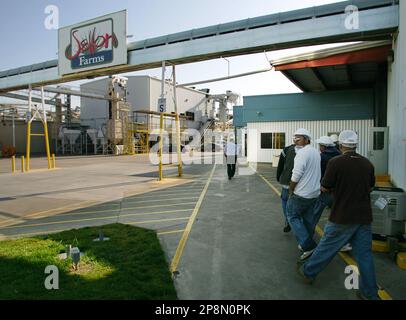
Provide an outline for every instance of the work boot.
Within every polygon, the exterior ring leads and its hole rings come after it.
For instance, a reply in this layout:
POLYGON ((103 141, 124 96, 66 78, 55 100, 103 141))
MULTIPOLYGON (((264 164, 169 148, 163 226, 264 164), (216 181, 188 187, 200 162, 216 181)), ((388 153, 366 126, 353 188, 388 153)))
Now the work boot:
POLYGON ((380 298, 378 294, 375 298, 368 298, 360 291, 362 290, 356 290, 356 295, 359 300, 382 300, 381 297, 380 298))
POLYGON ((308 277, 304 274, 303 269, 303 265, 304 265, 303 261, 299 260, 296 265, 296 270, 300 277, 301 277, 305 284, 309 284, 309 285, 313 284, 314 279, 308 277))
POLYGON ((315 250, 315 247, 314 249, 306 251, 305 251, 301 254, 300 259, 302 261, 307 260, 312 255, 315 250))
POLYGON ((284 233, 287 233, 291 231, 291 228, 289 224, 286 224, 283 230, 284 233))
POLYGON ((352 247, 350 243, 347 243, 347 244, 343 246, 340 250, 340 252, 347 252, 352 250, 352 247))

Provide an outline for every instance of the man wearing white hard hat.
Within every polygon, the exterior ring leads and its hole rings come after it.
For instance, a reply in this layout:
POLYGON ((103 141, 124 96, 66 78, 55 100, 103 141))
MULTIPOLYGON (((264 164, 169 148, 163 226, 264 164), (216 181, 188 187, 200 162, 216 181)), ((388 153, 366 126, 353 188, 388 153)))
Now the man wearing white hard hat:
POLYGON ((316 140, 317 144, 318 142, 320 152, 321 154, 321 177, 323 177, 326 170, 327 165, 330 159, 341 154, 337 149, 334 142, 332 138, 327 136, 323 136, 316 140))
MULTIPOLYGON (((333 158, 342 154, 340 152, 336 147, 336 145, 331 137, 327 136, 321 136, 316 142, 318 143, 321 157, 321 179, 323 179, 327 166, 328 162, 333 158)), ((313 233, 315 229, 325 208, 327 207, 332 208, 333 198, 332 194, 326 192, 322 192, 319 197, 316 203, 314 211, 314 220, 312 224, 313 228, 313 233)), ((347 244, 339 251, 344 252, 352 250, 351 244, 347 244)))
POLYGON ((314 206, 320 193, 320 180, 321 176, 320 161, 320 155, 318 151, 310 145, 311 139, 311 135, 308 130, 301 128, 294 133, 294 142, 298 149, 294 161, 294 165, 289 189, 290 195, 287 205, 287 214, 289 223, 294 233, 298 243, 303 252, 299 258, 304 259, 309 257, 317 245, 313 238, 312 224, 314 212, 314 206))
POLYGON ((375 270, 372 252, 372 232, 371 228, 372 218, 372 212, 370 200, 370 193, 375 184, 374 168, 369 160, 356 153, 358 138, 357 134, 351 130, 346 130, 340 133, 339 139, 340 149, 343 154, 334 158, 329 161, 326 172, 321 183, 323 192, 332 192, 334 200, 330 216, 324 230, 324 234, 312 255, 307 261, 298 263, 298 271, 307 283, 312 283, 316 277, 329 263, 346 243, 351 243, 353 247, 353 255, 357 263, 360 274, 360 289, 357 293, 359 298, 366 299, 379 299, 375 275, 375 270))
POLYGON ((337 149, 339 148, 338 139, 338 138, 337 134, 332 134, 330 137, 332 140, 337 149))

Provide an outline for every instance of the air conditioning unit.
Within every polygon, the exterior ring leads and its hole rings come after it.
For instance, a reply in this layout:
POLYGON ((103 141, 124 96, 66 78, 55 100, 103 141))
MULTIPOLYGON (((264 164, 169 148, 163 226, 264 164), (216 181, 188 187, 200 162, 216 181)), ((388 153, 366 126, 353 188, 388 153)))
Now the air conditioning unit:
POLYGON ((385 236, 398 236, 405 233, 406 209, 406 194, 402 189, 396 188, 392 188, 376 187, 371 194, 371 202, 373 218, 372 229, 372 233, 385 236))

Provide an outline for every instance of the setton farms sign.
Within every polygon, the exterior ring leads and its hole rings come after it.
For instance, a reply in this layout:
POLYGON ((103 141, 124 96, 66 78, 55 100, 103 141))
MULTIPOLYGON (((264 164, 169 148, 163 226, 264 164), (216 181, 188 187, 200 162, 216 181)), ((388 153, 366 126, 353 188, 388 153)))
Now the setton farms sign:
POLYGON ((126 24, 126 10, 121 12, 115 13, 72 26, 63 28, 59 30, 59 72, 61 75, 85 71, 118 65, 127 63, 126 24))

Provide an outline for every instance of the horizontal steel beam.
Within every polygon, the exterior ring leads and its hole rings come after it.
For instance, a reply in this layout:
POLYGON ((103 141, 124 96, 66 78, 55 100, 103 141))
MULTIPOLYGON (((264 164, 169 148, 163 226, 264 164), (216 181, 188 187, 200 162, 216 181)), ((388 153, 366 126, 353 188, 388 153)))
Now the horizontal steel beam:
POLYGON ((248 76, 260 73, 268 72, 272 70, 271 66, 270 68, 258 70, 253 71, 229 76, 211 79, 197 81, 195 82, 186 83, 177 85, 177 87, 181 87, 190 86, 215 82, 227 80, 237 78, 248 76))
MULTIPOLYGON (((11 93, 0 93, 0 96, 6 97, 8 98, 20 100, 25 101, 29 101, 28 96, 23 95, 19 94, 11 93)), ((32 102, 38 103, 42 103, 42 102, 41 98, 32 97, 32 102)), ((55 105, 55 101, 51 100, 45 100, 45 104, 50 105, 55 105)))
POLYGON ((100 94, 89 93, 62 88, 44 87, 44 91, 47 92, 62 94, 76 96, 94 99, 105 100, 113 100, 109 97, 107 97, 100 94))
MULTIPOLYGON (((137 45, 139 42, 128 45, 128 64, 99 70, 95 70, 60 77, 54 61, 47 62, 43 69, 34 71, 28 67, 21 68, 24 73, 8 76, 8 72, 2 72, 7 75, 0 78, 0 92, 17 90, 27 87, 29 83, 35 86, 54 84, 115 74, 161 67, 163 60, 175 64, 181 64, 201 61, 218 58, 275 50, 327 43, 384 39, 390 39, 392 34, 399 26, 399 4, 386 5, 392 1, 378 1, 382 6, 377 5, 374 7, 359 11, 359 29, 353 30, 346 29, 345 21, 348 16, 344 12, 341 7, 357 1, 348 1, 339 3, 341 9, 333 14, 327 10, 324 15, 300 15, 302 11, 297 10, 290 16, 286 13, 288 18, 273 21, 272 23, 264 21, 262 26, 241 28, 238 24, 233 29, 227 30, 223 25, 223 29, 212 35, 205 35, 198 37, 190 37, 189 34, 196 34, 196 30, 187 31, 184 38, 180 37, 174 38, 172 43, 168 42, 169 36, 165 37, 168 40, 149 47, 137 45)), ((360 3, 374 4, 374 1, 358 1, 360 3)), ((310 9, 316 12, 318 7, 310 9)), ((259 20, 264 17, 253 18, 259 20)))

